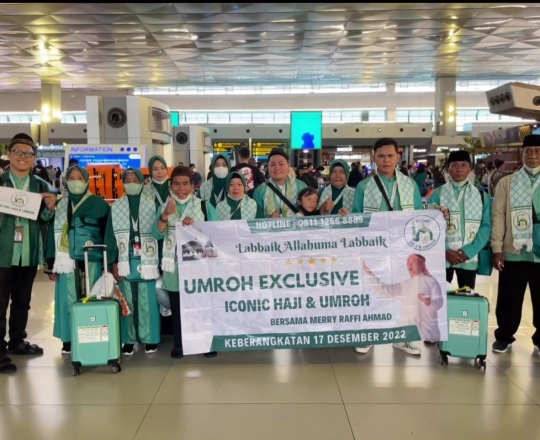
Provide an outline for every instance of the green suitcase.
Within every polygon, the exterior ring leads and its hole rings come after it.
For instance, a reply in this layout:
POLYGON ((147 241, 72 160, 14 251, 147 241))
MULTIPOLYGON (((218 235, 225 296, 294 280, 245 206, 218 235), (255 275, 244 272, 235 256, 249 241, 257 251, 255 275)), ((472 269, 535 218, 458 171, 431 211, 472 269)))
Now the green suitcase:
POLYGON ((448 356, 457 357, 467 359, 474 359, 476 368, 485 368, 487 352, 488 336, 489 301, 483 296, 476 294, 461 294, 456 291, 447 293, 448 323, 448 341, 443 341, 439 343, 439 347, 441 358, 441 364, 448 364, 448 356))

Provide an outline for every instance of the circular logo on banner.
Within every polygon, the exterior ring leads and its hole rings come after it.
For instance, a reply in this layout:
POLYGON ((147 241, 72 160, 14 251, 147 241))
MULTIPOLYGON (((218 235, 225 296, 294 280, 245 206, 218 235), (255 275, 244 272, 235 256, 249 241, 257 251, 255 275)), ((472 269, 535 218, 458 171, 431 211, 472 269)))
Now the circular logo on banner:
POLYGON ((527 230, 530 224, 530 217, 528 213, 524 211, 519 211, 515 216, 513 222, 514 222, 514 226, 517 230, 522 232, 527 230))
POLYGON ((153 257, 156 253, 155 244, 154 240, 150 239, 146 239, 144 242, 143 247, 143 253, 148 257, 153 257))
POLYGON ((418 251, 425 251, 434 247, 439 241, 441 233, 439 225, 436 220, 429 216, 425 215, 418 215, 408 221, 404 229, 404 237, 409 246, 418 251))
POLYGON ((28 197, 23 193, 16 193, 12 196, 11 200, 13 204, 14 205, 18 207, 24 207, 28 202, 28 197))

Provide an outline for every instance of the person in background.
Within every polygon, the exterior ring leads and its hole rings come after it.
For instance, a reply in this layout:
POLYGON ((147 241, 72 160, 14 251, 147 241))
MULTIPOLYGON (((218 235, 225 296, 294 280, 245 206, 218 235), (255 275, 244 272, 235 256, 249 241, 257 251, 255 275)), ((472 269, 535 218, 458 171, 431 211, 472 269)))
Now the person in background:
POLYGON ((156 220, 155 199, 153 192, 143 190, 144 177, 140 169, 128 168, 121 174, 125 193, 123 197, 115 201, 112 205, 105 236, 105 243, 107 247, 109 265, 112 266, 112 273, 132 313, 122 318, 122 354, 126 356, 133 355, 135 344, 145 344, 145 353, 149 354, 157 351, 161 338, 160 324, 161 317, 156 295, 156 280, 160 277, 159 266, 158 242, 153 236, 153 226, 156 220))
POLYGON ((258 172, 258 176, 256 180, 258 180, 258 182, 260 182, 257 186, 260 184, 264 183, 266 180, 264 172, 261 170, 264 168, 264 164, 258 164, 256 160, 254 158, 250 158, 247 164, 256 168, 258 172))
MULTIPOLYGON (((67 354, 71 353, 71 340, 72 342, 70 311, 71 305, 85 295, 90 293, 84 291, 85 279, 85 269, 83 248, 88 240, 94 244, 104 244, 105 230, 110 208, 103 198, 93 195, 88 189, 89 174, 86 169, 77 166, 69 168, 66 172, 66 182, 68 195, 61 198, 58 203, 54 220, 53 227, 49 227, 46 248, 47 265, 50 272, 48 276, 51 281, 55 281, 55 313, 53 335, 61 340, 63 344, 61 352, 67 354)), ((89 255, 89 277, 91 286, 101 277, 103 269, 102 255, 100 250, 97 256, 89 255)))
POLYGON ((284 196, 293 207, 297 204, 298 197, 298 193, 306 187, 305 183, 299 180, 290 178, 289 173, 290 166, 288 156, 282 148, 273 148, 268 157, 269 181, 261 185, 255 190, 254 198, 260 208, 256 218, 268 218, 293 217, 296 213, 275 193, 278 191, 284 196))
MULTIPOLYGON (((65 171, 62 175, 61 173, 60 184, 60 190, 63 194, 66 190, 66 184, 65 171)), ((68 169, 72 167, 77 166, 79 165, 79 161, 76 159, 70 159, 68 163, 68 169)))
POLYGON ((484 161, 482 160, 478 160, 474 169, 474 174, 477 180, 478 179, 481 183, 484 176, 487 172, 486 165, 484 161))
POLYGON ((412 178, 414 175, 416 171, 416 166, 414 165, 409 165, 408 170, 408 176, 412 178))
MULTIPOLYGON (((378 169, 374 176, 361 182, 357 188, 353 208, 354 213, 412 210, 422 210, 422 200, 418 187, 412 179, 397 171, 399 156, 398 143, 392 138, 380 138, 375 144, 373 149, 374 159, 378 169)), ((421 355, 421 349, 410 342, 395 343, 394 347, 413 355, 421 355)), ((356 352, 364 354, 370 351, 371 345, 355 347, 356 352)))
POLYGON ((255 165, 251 164, 250 151, 248 147, 242 147, 239 152, 239 163, 232 167, 231 172, 240 172, 244 177, 246 182, 247 188, 247 193, 249 197, 253 197, 254 190, 260 185, 265 182, 264 176, 258 169, 255 161, 255 165))
POLYGON ((179 166, 184 166, 184 163, 183 162, 179 162, 178 165, 179 166))
MULTIPOLYGON (((184 227, 199 221, 215 221, 219 220, 216 210, 210 203, 201 200, 193 195, 193 174, 187 167, 177 167, 172 171, 171 182, 171 193, 167 203, 159 209, 157 217, 153 227, 153 236, 158 240, 164 240, 164 247, 161 262, 161 267, 163 271, 163 289, 169 293, 173 323, 174 337, 174 347, 171 353, 171 358, 178 359, 183 358, 183 351, 180 308, 179 281, 176 239, 176 223, 181 223, 184 227)), ((217 353, 212 352, 204 354, 207 357, 215 357, 217 353)))
POLYGON ((227 193, 226 199, 218 203, 216 210, 221 221, 222 220, 238 220, 240 219, 251 220, 256 218, 258 209, 257 203, 247 195, 247 184, 244 175, 238 171, 232 171, 227 177, 225 186, 227 193))
POLYGON ((307 187, 300 191, 297 202, 299 211, 296 215, 297 217, 310 216, 316 216, 320 214, 317 208, 319 201, 319 197, 318 192, 315 188, 307 187))
POLYGON ((504 177, 503 166, 504 168, 504 161, 497 159, 495 162, 495 168, 489 176, 488 183, 488 190, 489 193, 492 198, 495 194, 495 189, 500 180, 504 177))
POLYGON ((16 373, 17 367, 8 355, 40 355, 44 353, 42 348, 25 340, 27 336, 26 330, 33 286, 38 266, 44 262, 43 242, 40 232, 40 224, 47 223, 53 218, 55 210, 56 197, 48 192, 47 184, 31 174, 36 156, 36 147, 31 137, 23 133, 19 133, 12 138, 8 146, 9 170, 0 174, 0 186, 41 194, 43 200, 39 209, 38 219, 34 221, 7 214, 0 214, 0 374, 16 373), (7 313, 10 302, 9 333, 9 343, 5 341, 7 333, 7 313))
POLYGON ((471 160, 468 151, 459 150, 451 152, 448 158, 450 181, 443 186, 435 190, 428 200, 428 208, 433 209, 439 209, 444 213, 447 220, 446 243, 446 276, 447 282, 451 283, 456 273, 459 289, 466 286, 474 290, 478 266, 478 255, 489 241, 491 229, 491 200, 484 192, 471 185, 467 177, 471 169, 471 160))
POLYGON ((436 188, 445 184, 446 180, 443 173, 441 171, 440 167, 436 166, 434 169, 433 174, 434 185, 436 188))
POLYGON ((320 188, 317 182, 317 179, 310 174, 307 165, 302 163, 303 164, 299 164, 298 169, 298 180, 302 181, 304 183, 309 187, 316 189, 320 188))
POLYGON ((364 165, 361 167, 362 179, 362 180, 366 180, 365 179, 370 176, 369 175, 368 170, 366 165, 364 165))
POLYGON ((352 188, 356 188, 359 183, 363 180, 362 172, 360 170, 360 166, 358 162, 354 162, 351 166, 351 170, 349 176, 348 182, 348 186, 352 188))
POLYGON ((49 175, 46 169, 44 168, 41 160, 36 160, 36 165, 33 171, 34 175, 39 177, 45 181, 45 182, 52 183, 49 178, 49 175))
POLYGON ((56 179, 56 172, 52 165, 49 165, 46 169, 48 175, 48 179, 49 183, 53 184, 53 186, 56 179))
POLYGON ((426 174, 428 179, 433 180, 433 177, 432 164, 426 164, 425 169, 426 174))
POLYGON ((409 176, 409 170, 408 172, 407 162, 402 160, 400 169, 399 171, 406 176, 409 176))
POLYGON ((418 167, 417 171, 413 174, 412 178, 421 189, 425 187, 425 182, 428 176, 427 175, 425 165, 421 163, 418 167))
POLYGON ((198 173, 195 164, 190 164, 190 169, 192 176, 194 188, 195 191, 198 191, 202 183, 202 177, 200 173, 198 173))
POLYGON ((224 154, 215 155, 210 166, 210 170, 213 176, 201 185, 199 192, 199 198, 202 200, 207 201, 214 207, 226 197, 226 179, 231 169, 228 155, 224 154))
POLYGON ((534 246, 540 245, 535 240, 533 226, 540 211, 540 135, 528 135, 523 139, 522 152, 523 169, 516 173, 502 178, 497 185, 493 202, 492 234, 491 238, 494 268, 500 271, 496 312, 498 327, 495 331, 495 341, 492 348, 495 353, 505 353, 515 340, 514 336, 518 329, 521 321, 523 301, 527 286, 530 290, 533 310, 533 324, 536 330, 532 337, 536 353, 540 354, 540 255, 532 251, 534 246))
POLYGON ((207 173, 207 177, 206 179, 207 181, 211 179, 213 176, 212 168, 212 164, 210 164, 209 167, 209 172, 207 173))
POLYGON ((330 166, 330 185, 326 187, 321 196, 317 207, 322 215, 347 215, 352 212, 355 198, 355 190, 349 187, 347 183, 349 176, 349 166, 346 161, 339 159, 333 161, 330 166))

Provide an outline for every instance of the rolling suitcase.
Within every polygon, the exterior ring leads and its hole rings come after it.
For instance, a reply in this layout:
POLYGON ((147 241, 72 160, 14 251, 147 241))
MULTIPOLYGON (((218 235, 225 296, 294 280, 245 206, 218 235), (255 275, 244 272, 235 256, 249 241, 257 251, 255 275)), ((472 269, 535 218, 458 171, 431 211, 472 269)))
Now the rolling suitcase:
MULTIPOLYGON (((81 375, 81 366, 96 366, 111 365, 112 372, 116 374, 121 371, 120 361, 121 355, 120 310, 118 302, 112 298, 94 299, 89 296, 91 292, 89 274, 88 252, 93 249, 99 249, 103 251, 103 265, 106 275, 107 262, 106 249, 105 245, 84 246, 85 280, 85 289, 87 297, 79 300, 71 306, 72 344, 72 363, 74 376, 81 375)), ((107 282, 108 276, 104 276, 104 291, 108 293, 107 282)))
POLYGON ((475 360, 475 367, 480 368, 486 368, 486 362, 488 339, 488 329, 489 301, 484 297, 480 295, 471 293, 462 293, 458 290, 453 292, 448 292, 448 341, 440 342, 439 347, 441 359, 441 364, 448 365, 448 356, 475 360))

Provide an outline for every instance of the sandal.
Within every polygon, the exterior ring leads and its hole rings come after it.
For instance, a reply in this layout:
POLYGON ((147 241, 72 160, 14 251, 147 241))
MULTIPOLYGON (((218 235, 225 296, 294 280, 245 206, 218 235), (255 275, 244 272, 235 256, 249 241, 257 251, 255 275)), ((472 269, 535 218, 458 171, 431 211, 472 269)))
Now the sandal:
POLYGON ((27 341, 23 341, 18 347, 12 348, 8 348, 8 353, 14 355, 42 355, 44 351, 42 348, 35 344, 31 344, 27 341))
POLYGON ((11 374, 16 372, 17 371, 17 367, 16 366, 9 357, 6 357, 0 360, 0 374, 11 374))

